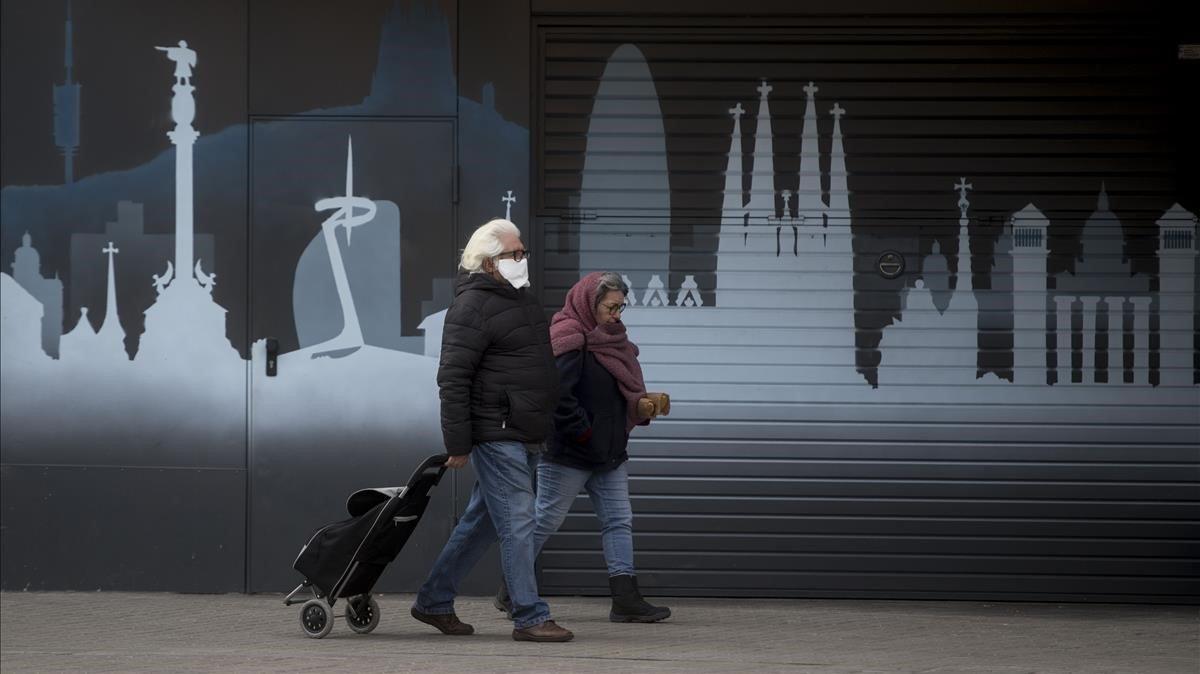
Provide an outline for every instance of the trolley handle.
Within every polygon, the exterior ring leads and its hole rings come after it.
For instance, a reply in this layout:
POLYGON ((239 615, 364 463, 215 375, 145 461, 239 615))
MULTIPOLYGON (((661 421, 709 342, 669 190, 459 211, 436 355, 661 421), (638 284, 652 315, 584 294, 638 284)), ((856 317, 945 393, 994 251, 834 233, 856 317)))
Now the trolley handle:
POLYGON ((415 487, 415 485, 421 477, 432 472, 436 469, 436 476, 434 484, 439 483, 446 470, 446 463, 449 458, 449 454, 438 454, 426 458, 417 468, 409 482, 410 489, 415 487))

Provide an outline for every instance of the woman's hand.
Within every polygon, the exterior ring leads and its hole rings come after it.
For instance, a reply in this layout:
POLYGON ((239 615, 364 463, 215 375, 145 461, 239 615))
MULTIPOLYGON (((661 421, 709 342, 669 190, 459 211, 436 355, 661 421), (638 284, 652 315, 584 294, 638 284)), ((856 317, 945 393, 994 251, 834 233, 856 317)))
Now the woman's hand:
POLYGON ((445 463, 446 467, 456 469, 464 467, 468 461, 469 455, 451 455, 445 463))
POLYGON ((637 412, 640 419, 650 419, 654 417, 657 411, 654 401, 647 397, 643 396, 638 402, 637 407, 637 412))
POLYGON ((655 416, 665 416, 669 415, 671 406, 670 402, 670 398, 667 393, 657 392, 648 392, 645 396, 653 402, 655 410, 655 416))
POLYGON ((638 414, 641 419, 650 419, 660 416, 664 416, 670 413, 670 400, 668 394, 664 393, 650 392, 645 395, 638 401, 637 410, 638 414))

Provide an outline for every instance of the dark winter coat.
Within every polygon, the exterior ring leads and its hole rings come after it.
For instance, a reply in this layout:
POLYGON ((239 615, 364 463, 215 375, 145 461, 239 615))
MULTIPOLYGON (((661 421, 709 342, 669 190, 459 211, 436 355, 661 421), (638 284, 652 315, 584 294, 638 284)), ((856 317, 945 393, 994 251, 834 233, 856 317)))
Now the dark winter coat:
POLYGON ((560 354, 556 360, 560 378, 560 393, 555 416, 555 432, 548 449, 546 460, 584 470, 607 471, 617 467, 627 460, 628 435, 626 428, 628 409, 627 402, 613 376, 586 348, 560 354))
POLYGON ((559 377, 549 339, 548 322, 541 306, 528 288, 519 290, 485 273, 459 275, 454 301, 446 314, 438 375, 441 405, 441 420, 446 451, 453 455, 467 455, 475 444, 493 441, 546 442, 553 433, 553 416, 558 397, 559 377))

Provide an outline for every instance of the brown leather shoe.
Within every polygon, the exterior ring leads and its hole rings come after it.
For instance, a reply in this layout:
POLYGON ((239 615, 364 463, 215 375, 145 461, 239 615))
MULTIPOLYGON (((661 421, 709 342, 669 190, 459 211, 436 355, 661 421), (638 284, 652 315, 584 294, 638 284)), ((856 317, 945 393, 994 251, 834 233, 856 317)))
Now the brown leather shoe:
POLYGON ((410 611, 413 618, 436 628, 444 634, 462 636, 474 634, 473 626, 463 622, 453 613, 447 614, 428 614, 420 611, 414 606, 410 611))
POLYGON ((574 636, 572 632, 559 626, 551 619, 537 625, 522 629, 513 629, 512 638, 516 641, 549 642, 566 642, 572 640, 574 636))

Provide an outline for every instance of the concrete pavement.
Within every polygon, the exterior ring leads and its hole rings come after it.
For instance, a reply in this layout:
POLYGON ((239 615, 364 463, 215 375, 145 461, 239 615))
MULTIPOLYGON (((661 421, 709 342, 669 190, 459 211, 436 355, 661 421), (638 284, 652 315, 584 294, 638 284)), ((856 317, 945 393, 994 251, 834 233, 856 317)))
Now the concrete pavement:
POLYGON ((676 613, 668 622, 649 626, 608 623, 606 599, 557 597, 549 599, 556 620, 577 633, 576 641, 565 644, 513 643, 510 624, 483 598, 460 599, 459 615, 478 630, 472 637, 446 637, 408 616, 411 595, 380 595, 381 623, 372 635, 354 635, 339 618, 330 636, 316 641, 300 634, 298 606, 284 607, 278 595, 185 595, 161 593, 41 593, 9 592, 0 594, 0 668, 5 674, 23 672, 417 672, 433 674, 448 672, 595 673, 640 672, 657 674, 910 672, 1177 673, 1200 673, 1200 609, 1190 607, 832 600, 662 599, 676 613))

